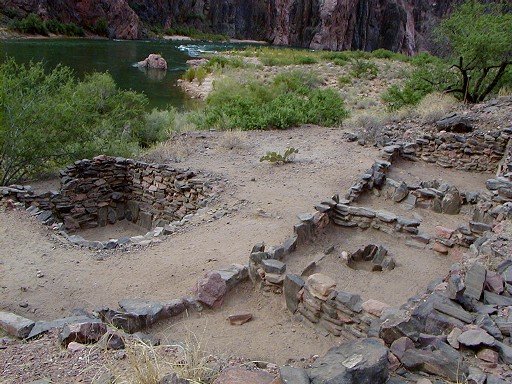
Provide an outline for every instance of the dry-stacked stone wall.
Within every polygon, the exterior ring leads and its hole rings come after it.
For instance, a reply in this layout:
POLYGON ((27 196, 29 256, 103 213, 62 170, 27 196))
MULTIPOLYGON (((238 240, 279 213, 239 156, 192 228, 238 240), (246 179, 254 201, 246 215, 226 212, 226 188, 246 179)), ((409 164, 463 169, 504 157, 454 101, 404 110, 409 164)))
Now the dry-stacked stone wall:
POLYGON ((150 164, 129 159, 99 156, 91 160, 81 160, 66 168, 60 174, 61 190, 38 194, 23 186, 2 187, 2 196, 13 198, 31 207, 31 212, 36 212, 39 220, 47 224, 62 220, 66 231, 72 231, 102 226, 126 219, 148 230, 157 227, 162 227, 174 221, 178 221, 207 203, 214 195, 213 188, 214 181, 206 177, 189 170, 181 170, 168 165, 150 164))
POLYGON ((506 152, 508 142, 512 134, 512 128, 492 131, 486 133, 480 132, 473 132, 464 134, 448 132, 438 132, 426 133, 411 143, 403 144, 401 156, 410 160, 421 160, 430 163, 434 163, 443 167, 456 168, 460 170, 488 172, 495 172, 499 164, 506 152))

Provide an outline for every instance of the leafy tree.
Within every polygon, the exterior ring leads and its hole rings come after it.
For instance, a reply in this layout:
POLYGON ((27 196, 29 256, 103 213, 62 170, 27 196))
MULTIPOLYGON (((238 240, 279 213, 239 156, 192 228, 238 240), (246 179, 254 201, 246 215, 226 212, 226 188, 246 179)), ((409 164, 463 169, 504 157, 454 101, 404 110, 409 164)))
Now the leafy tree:
POLYGON ((134 132, 139 132, 143 121, 144 110, 147 100, 145 96, 131 91, 119 91, 109 73, 95 73, 88 76, 82 81, 78 81, 71 70, 67 67, 59 66, 50 71, 46 71, 42 63, 23 65, 18 64, 12 59, 7 59, 0 67, 0 169, 0 184, 5 185, 47 170, 51 170, 77 159, 94 156, 100 153, 124 156, 130 156, 138 146, 134 132))
POLYGON ((492 3, 484 4, 475 0, 468 0, 459 5, 449 17, 441 22, 438 28, 439 41, 447 45, 454 67, 460 76, 457 84, 449 88, 447 92, 458 94, 466 102, 481 102, 497 86, 507 71, 507 67, 512 63, 512 14, 505 4, 492 3))

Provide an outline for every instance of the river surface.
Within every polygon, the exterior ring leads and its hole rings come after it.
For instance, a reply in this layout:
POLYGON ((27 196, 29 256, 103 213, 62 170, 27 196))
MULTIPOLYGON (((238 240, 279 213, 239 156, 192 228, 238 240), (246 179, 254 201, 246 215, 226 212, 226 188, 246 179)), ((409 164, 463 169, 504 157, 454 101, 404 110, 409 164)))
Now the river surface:
POLYGON ((238 48, 242 45, 181 41, 128 41, 106 40, 76 39, 24 39, 20 40, 0 40, 0 53, 2 61, 7 57, 13 57, 18 62, 23 63, 43 61, 49 69, 59 64, 71 67, 81 79, 87 73, 108 71, 113 77, 119 87, 145 93, 149 100, 149 108, 164 108, 171 106, 181 109, 187 109, 193 103, 177 85, 177 81, 187 68, 186 61, 193 57, 200 57, 203 53, 238 48), (138 68, 134 65, 152 53, 159 53, 168 61, 168 70, 164 72, 156 71, 149 72, 138 68))

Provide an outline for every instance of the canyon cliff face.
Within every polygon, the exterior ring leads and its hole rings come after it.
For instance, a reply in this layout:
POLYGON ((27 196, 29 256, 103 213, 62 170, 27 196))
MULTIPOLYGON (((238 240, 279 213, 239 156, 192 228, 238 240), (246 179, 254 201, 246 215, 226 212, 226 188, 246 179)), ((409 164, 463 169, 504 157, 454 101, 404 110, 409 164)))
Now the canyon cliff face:
POLYGON ((207 32, 224 34, 236 38, 257 39, 266 40, 276 44, 322 49, 338 50, 353 49, 369 51, 380 48, 411 54, 428 47, 429 33, 437 19, 447 13, 458 0, 450 0, 439 2, 432 0, 215 0, 85 0, 78 1, 66 0, 4 0, 2 7, 16 8, 25 13, 34 12, 45 18, 55 18, 64 22, 73 22, 89 29, 102 19, 107 20, 109 36, 113 38, 132 39, 144 37, 149 25, 159 25, 165 28, 188 26, 207 32))

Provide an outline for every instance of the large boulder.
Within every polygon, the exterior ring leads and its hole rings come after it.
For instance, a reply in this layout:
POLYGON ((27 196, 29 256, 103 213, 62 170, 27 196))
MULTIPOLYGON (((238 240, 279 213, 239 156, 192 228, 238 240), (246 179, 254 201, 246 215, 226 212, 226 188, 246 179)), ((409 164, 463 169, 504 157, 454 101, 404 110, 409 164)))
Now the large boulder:
POLYGON ((147 58, 141 61, 139 61, 137 65, 142 68, 151 69, 166 70, 167 68, 167 63, 166 61, 161 55, 157 54, 150 54, 147 58))
POLYGON ((366 338, 351 342, 344 343, 337 347, 331 348, 325 356, 321 357, 314 362, 309 370, 309 375, 312 384, 372 384, 385 383, 388 378, 388 349, 379 339, 373 338, 366 338))

